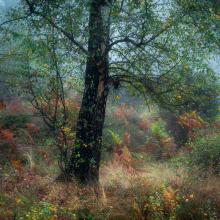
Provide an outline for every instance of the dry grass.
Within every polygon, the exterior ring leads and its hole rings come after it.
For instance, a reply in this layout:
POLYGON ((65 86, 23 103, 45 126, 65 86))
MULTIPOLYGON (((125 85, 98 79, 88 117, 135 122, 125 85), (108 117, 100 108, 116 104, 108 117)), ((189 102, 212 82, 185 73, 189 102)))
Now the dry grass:
MULTIPOLYGON (((166 199, 174 196, 178 189, 184 189, 187 195, 193 194, 199 199, 204 200, 208 198, 212 198, 220 204, 220 177, 211 177, 205 181, 189 180, 187 173, 184 169, 180 169, 176 170, 171 168, 168 163, 152 162, 144 165, 141 171, 135 171, 135 169, 126 169, 121 163, 114 161, 102 165, 100 173, 100 184, 99 188, 89 187, 82 187, 72 182, 61 182, 55 181, 55 176, 41 176, 32 171, 26 172, 15 177, 7 177, 1 184, 1 193, 5 195, 9 201, 13 201, 10 206, 13 208, 20 204, 16 204, 16 198, 27 197, 31 202, 35 203, 41 201, 46 201, 57 207, 61 207, 75 212, 80 209, 87 209, 97 217, 94 219, 127 219, 157 219, 155 218, 146 218, 145 208, 146 198, 153 193, 163 188, 164 191, 162 195, 166 199)), ((217 207, 220 209, 219 204, 217 207)))

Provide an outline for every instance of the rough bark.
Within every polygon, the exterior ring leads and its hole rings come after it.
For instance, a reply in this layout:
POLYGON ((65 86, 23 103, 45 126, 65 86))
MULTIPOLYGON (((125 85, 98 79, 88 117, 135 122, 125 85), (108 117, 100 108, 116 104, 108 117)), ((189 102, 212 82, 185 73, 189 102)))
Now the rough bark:
POLYGON ((105 115, 106 102, 108 94, 108 56, 107 49, 109 42, 109 24, 108 20, 110 7, 110 1, 104 0, 92 0, 90 7, 89 32, 88 53, 85 75, 85 87, 77 124, 76 133, 76 139, 73 153, 70 161, 69 170, 81 183, 97 183, 99 178, 99 169, 102 140, 102 134, 105 115))

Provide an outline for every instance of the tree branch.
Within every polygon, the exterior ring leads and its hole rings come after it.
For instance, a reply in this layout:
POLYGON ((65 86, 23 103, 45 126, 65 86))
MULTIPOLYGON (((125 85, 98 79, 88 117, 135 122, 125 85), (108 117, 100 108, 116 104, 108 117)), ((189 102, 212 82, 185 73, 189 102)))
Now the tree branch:
POLYGON ((0 27, 12 22, 20 20, 27 19, 30 15, 31 17, 31 13, 28 14, 28 15, 16 18, 4 21, 5 22, 0 23, 0 27))
POLYGON ((84 53, 87 54, 87 50, 75 39, 73 35, 69 33, 65 30, 57 25, 53 20, 48 18, 48 17, 41 13, 35 10, 34 6, 29 0, 25 0, 25 1, 27 4, 29 8, 31 14, 34 14, 41 17, 46 20, 49 24, 57 30, 59 31, 66 37, 75 45, 84 53))
POLYGON ((154 40, 158 37, 163 33, 169 29, 172 25, 173 24, 168 24, 170 25, 167 25, 163 28, 157 33, 148 39, 149 40, 144 41, 142 36, 141 40, 138 42, 134 42, 136 41, 126 36, 125 38, 120 39, 113 42, 109 45, 109 50, 111 50, 111 48, 115 45, 119 43, 130 43, 135 46, 138 47, 140 47, 148 44, 154 40))

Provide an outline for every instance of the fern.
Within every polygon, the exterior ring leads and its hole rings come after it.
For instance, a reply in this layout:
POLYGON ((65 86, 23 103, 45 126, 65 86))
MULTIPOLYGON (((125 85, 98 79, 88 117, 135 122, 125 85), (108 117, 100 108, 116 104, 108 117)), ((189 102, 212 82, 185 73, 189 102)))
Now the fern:
POLYGON ((111 137, 113 141, 116 146, 120 146, 122 143, 122 138, 121 140, 120 136, 110 129, 107 129, 107 130, 111 136, 111 137))

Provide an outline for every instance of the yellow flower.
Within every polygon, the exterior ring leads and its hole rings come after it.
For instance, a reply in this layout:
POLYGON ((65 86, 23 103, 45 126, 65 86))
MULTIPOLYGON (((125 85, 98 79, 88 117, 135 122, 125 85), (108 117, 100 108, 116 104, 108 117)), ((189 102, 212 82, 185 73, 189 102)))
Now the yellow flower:
POLYGON ((63 127, 64 134, 65 133, 67 134, 71 132, 71 129, 68 127, 63 127))
POLYGON ((181 100, 183 98, 181 97, 183 96, 180 95, 176 96, 177 101, 178 100, 181 100))
POLYGON ((57 208, 54 206, 52 206, 48 209, 53 212, 57 212, 57 208))
POLYGON ((189 196, 192 200, 194 197, 194 195, 192 194, 189 196))
POLYGON ((189 70, 189 65, 185 64, 184 66, 184 70, 187 70, 185 71, 189 70))
POLYGON ((120 100, 121 98, 118 94, 116 97, 116 100, 120 100))
POLYGON ((23 201, 21 199, 17 197, 15 200, 16 204, 19 204, 23 201))
POLYGON ((216 14, 214 14, 213 17, 214 20, 220 20, 220 16, 216 14))

